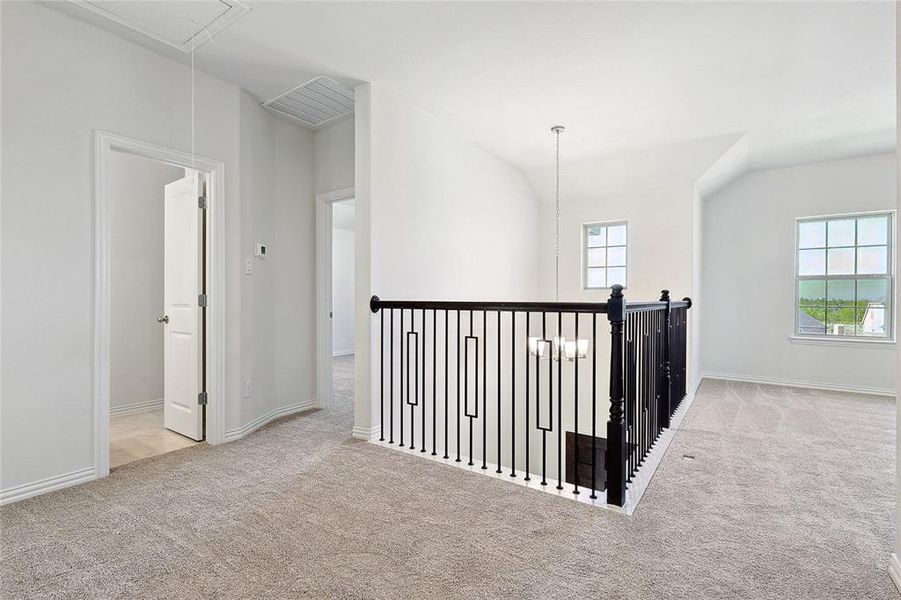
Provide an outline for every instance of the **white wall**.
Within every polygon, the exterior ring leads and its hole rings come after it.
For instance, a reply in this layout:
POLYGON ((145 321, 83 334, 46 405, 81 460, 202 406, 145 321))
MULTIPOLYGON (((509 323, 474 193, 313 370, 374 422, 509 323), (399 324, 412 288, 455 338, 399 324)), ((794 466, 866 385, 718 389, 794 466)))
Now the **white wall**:
MULTIPOLYGON (((183 151, 190 151, 191 76, 189 67, 37 3, 2 3, 2 270, 2 405, 0 409, 0 489, 5 491, 34 482, 73 475, 89 476, 94 465, 93 257, 92 136, 96 128, 183 151)), ((313 216, 312 133, 256 112, 260 109, 235 86, 198 72, 196 78, 196 152, 225 163, 226 245, 226 429, 235 430, 277 405, 313 398, 313 216), (251 277, 244 278, 242 258, 253 256, 252 241, 262 237, 272 245, 273 257, 251 277), (243 402, 243 375, 250 374, 260 389, 248 403, 243 402), (274 328, 269 319, 279 322, 278 335, 270 337, 274 328), (252 296, 252 304, 243 308, 243 296, 252 296), (241 169, 241 163, 253 160, 255 165, 241 169), (250 214, 254 223, 241 223, 250 214), (255 178, 241 185, 241 177, 255 178)))
MULTIPOLYGON (((701 139, 675 145, 608 156, 589 157, 573 161, 565 161, 567 136, 578 135, 578 131, 567 131, 561 135, 561 190, 560 301, 606 301, 610 290, 583 290, 581 280, 582 257, 581 226, 586 222, 626 220, 629 228, 627 287, 624 293, 628 301, 659 300, 661 289, 670 289, 673 300, 691 296, 694 303, 689 318, 692 334, 689 341, 689 387, 698 380, 700 338, 695 324, 702 320, 703 304, 698 302, 701 246, 699 181, 741 141, 741 135, 727 135, 701 139)), ((554 232, 554 170, 552 166, 530 170, 528 174, 532 186, 541 202, 539 247, 542 300, 552 300, 554 292, 553 238, 554 232)), ((605 353, 601 360, 606 360, 609 344, 600 344, 605 353)), ((553 136, 548 133, 549 151, 553 150, 553 136)), ((728 175, 717 176, 717 186, 726 180, 728 175)))
POLYGON ((346 118, 314 133, 315 157, 314 171, 316 192, 320 193, 354 187, 354 146, 355 122, 353 118, 346 118))
POLYGON ((537 231, 537 205, 523 173, 464 139, 451 128, 419 108, 376 86, 357 88, 356 142, 357 306, 358 319, 365 325, 357 331, 357 384, 356 427, 362 431, 378 425, 379 378, 373 376, 371 390, 368 385, 370 368, 379 368, 369 350, 371 336, 378 333, 378 319, 368 312, 368 299, 373 293, 387 299, 495 300, 536 298, 538 277, 537 252, 534 242, 537 231))
MULTIPOLYGON (((353 354, 355 347, 354 300, 354 230, 335 227, 333 231, 332 242, 332 310, 333 314, 332 325, 332 351, 334 356, 353 354)), ((335 210, 342 207, 334 205, 335 210)))
POLYGON ((313 187, 313 134, 274 116, 243 90, 240 97, 241 127, 242 248, 245 260, 252 260, 253 274, 242 276, 242 319, 244 330, 242 338, 242 379, 250 384, 251 391, 234 410, 227 413, 227 436, 234 436, 240 427, 281 408, 315 402, 315 295, 311 282, 315 280, 315 211, 313 187), (267 257, 263 259, 254 257, 255 243, 267 244, 267 257))
POLYGON ((891 209, 896 205, 896 162, 893 154, 820 163, 750 173, 705 200, 703 219, 704 240, 703 261, 704 318, 702 322, 702 366, 705 373, 787 382, 824 385, 892 393, 895 388, 895 348, 872 345, 801 344, 790 341, 794 326, 794 250, 796 217, 891 209))
MULTIPOLYGON (((627 257, 627 286, 624 292, 627 300, 642 301, 659 299, 661 288, 671 289, 674 298, 691 295, 692 230, 691 185, 685 182, 679 190, 672 187, 614 196, 600 196, 590 199, 572 200, 561 204, 560 229, 560 301, 606 301, 611 290, 582 290, 582 225, 591 222, 624 220, 628 222, 627 257)), ((554 301, 554 271, 553 248, 555 212, 553 203, 541 203, 539 240, 542 286, 541 299, 554 301)))
POLYGON ((163 246, 164 236, 164 185, 184 177, 184 170, 123 152, 112 152, 110 159, 109 181, 110 195, 110 356, 110 407, 115 409, 162 399, 164 378, 163 363, 163 328, 155 319, 164 312, 163 246))
MULTIPOLYGON (((2 198, 4 214, 2 236, 2 466, 0 489, 85 470, 94 466, 93 327, 93 272, 92 135, 96 128, 189 152, 190 148, 190 70, 186 67, 37 3, 2 3, 2 198)), ((239 290, 235 286, 239 267, 238 156, 239 145, 238 88, 198 72, 197 79, 197 152, 226 162, 226 221, 229 258, 227 367, 235 373, 240 360, 239 290)), ((228 388, 232 396, 241 390, 236 378, 228 388)))

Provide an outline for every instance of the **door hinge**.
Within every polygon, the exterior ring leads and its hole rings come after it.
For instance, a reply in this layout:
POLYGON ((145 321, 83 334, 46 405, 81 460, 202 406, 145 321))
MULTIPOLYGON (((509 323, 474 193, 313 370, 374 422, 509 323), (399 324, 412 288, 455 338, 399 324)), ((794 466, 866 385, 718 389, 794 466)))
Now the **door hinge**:
POLYGON ((205 294, 200 294, 198 297, 198 305, 201 307, 207 307, 207 295, 205 294))
POLYGON ((206 391, 203 391, 198 393, 198 404, 202 406, 203 406, 207 405, 208 395, 206 391))
POLYGON ((201 209, 205 210, 207 207, 207 198, 204 196, 199 196, 198 199, 198 207, 201 209))

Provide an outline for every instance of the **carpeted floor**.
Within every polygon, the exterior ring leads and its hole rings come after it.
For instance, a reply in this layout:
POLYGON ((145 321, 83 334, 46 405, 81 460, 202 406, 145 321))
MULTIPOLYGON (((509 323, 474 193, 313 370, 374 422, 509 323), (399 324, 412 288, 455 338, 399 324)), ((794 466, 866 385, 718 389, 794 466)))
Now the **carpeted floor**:
POLYGON ((117 598, 296 598, 598 597, 647 599, 750 598, 875 599, 897 597, 886 570, 893 539, 894 481, 894 400, 881 398, 706 380, 669 452, 632 518, 504 483, 351 439, 348 358, 339 363, 337 403, 317 412, 280 421, 240 441, 220 447, 200 446, 126 465, 106 479, 2 507, 2 598, 117 598))

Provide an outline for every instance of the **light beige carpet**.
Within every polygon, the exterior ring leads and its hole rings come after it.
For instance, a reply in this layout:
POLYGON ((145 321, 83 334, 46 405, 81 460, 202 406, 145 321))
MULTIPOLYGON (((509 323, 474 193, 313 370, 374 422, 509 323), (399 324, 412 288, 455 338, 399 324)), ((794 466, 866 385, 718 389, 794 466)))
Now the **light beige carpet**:
POLYGON ((645 599, 752 598, 872 599, 897 597, 886 570, 893 539, 894 475, 894 401, 881 398, 707 380, 636 513, 630 518, 350 439, 350 402, 346 396, 327 409, 276 423, 243 440, 220 447, 199 446, 128 465, 106 479, 2 507, 2 598, 118 598, 356 598, 585 597, 645 599))

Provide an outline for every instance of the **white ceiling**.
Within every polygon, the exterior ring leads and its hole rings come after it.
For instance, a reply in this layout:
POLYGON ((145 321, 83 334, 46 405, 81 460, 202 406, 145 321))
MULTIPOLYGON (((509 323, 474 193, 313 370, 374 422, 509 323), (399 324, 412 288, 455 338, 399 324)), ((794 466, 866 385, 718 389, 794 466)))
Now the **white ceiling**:
POLYGON ((247 12, 247 8, 235 0, 194 0, 190 2, 166 0, 143 1, 125 0, 70 0, 74 3, 99 15, 182 51, 187 52, 200 47, 225 27, 247 12))
POLYGON ((717 135, 747 133, 749 160, 758 167, 890 150, 895 146, 894 6, 892 2, 567 3, 498 3, 252 2, 253 9, 197 52, 197 67, 239 84, 263 100, 323 73, 349 85, 366 81, 385 86, 456 124, 466 135, 497 155, 527 170, 549 164, 554 159, 550 125, 564 123, 566 160, 667 145, 717 135))

